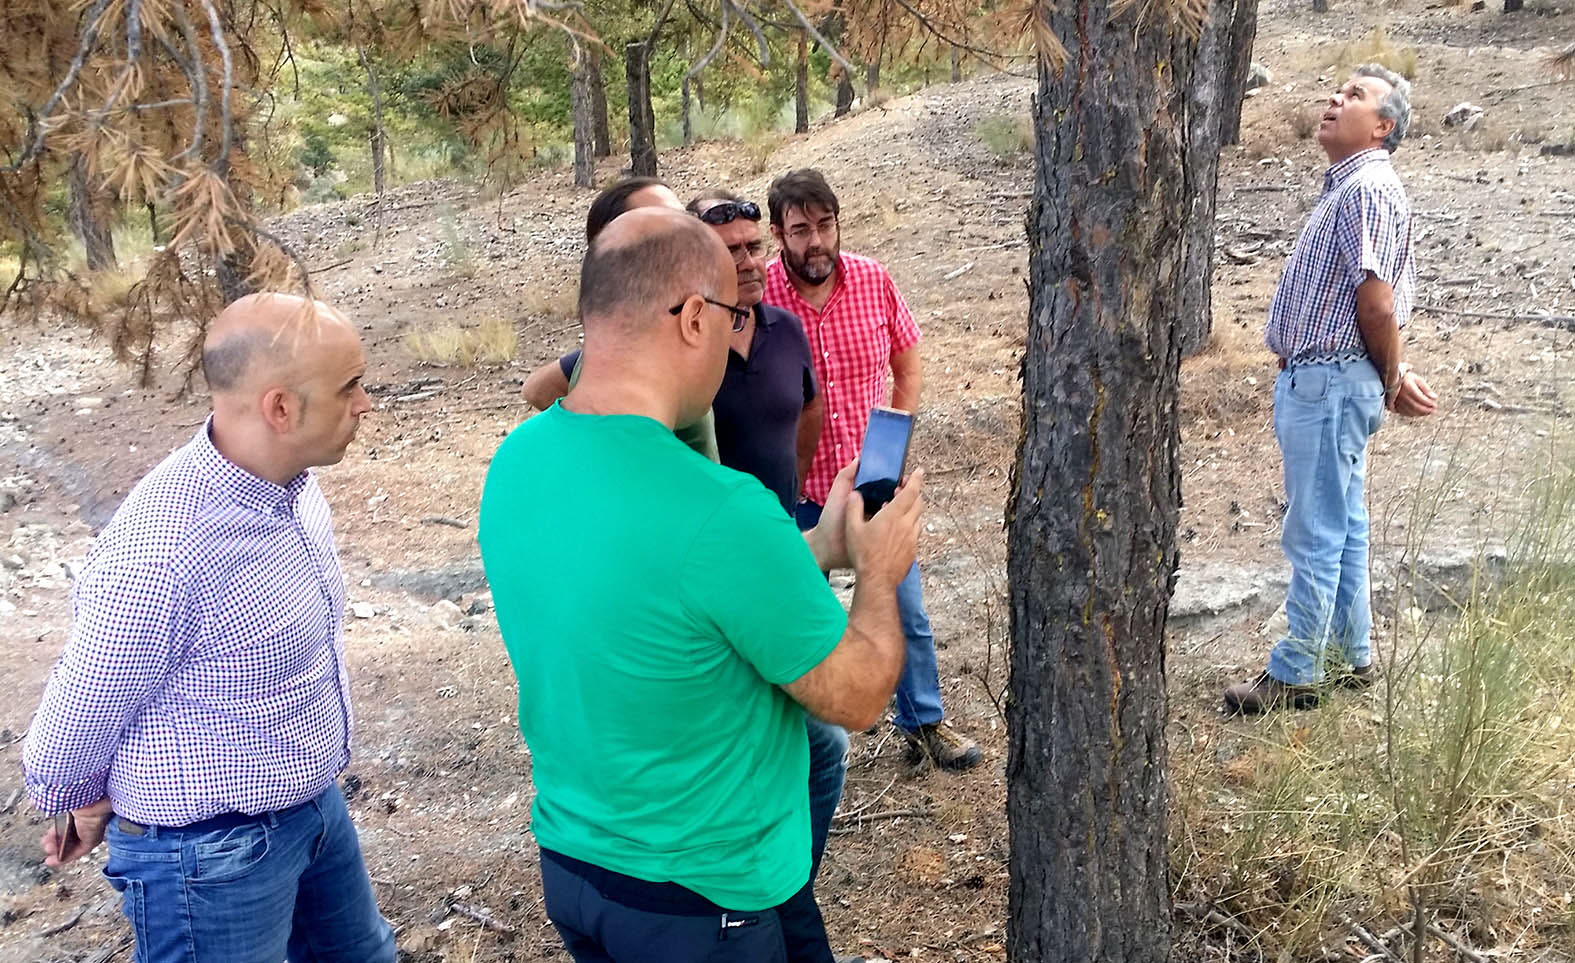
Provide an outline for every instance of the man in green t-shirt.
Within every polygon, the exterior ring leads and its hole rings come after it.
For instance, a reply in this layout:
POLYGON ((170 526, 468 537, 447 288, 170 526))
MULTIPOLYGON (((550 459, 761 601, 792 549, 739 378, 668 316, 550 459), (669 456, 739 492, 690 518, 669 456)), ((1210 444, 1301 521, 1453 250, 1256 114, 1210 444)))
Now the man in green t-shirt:
POLYGON ((673 437, 672 428, 706 409, 721 381, 736 316, 736 274, 726 249, 707 226, 688 215, 651 208, 623 214, 594 242, 582 268, 579 306, 586 337, 581 379, 565 399, 512 431, 493 459, 482 498, 479 538, 504 640, 519 683, 520 726, 532 754, 533 830, 540 845, 547 911, 576 961, 828 961, 831 957, 809 887, 810 843, 804 708, 833 723, 861 729, 876 721, 894 689, 905 651, 894 591, 914 557, 920 510, 918 477, 869 521, 850 505, 852 466, 839 477, 819 526, 802 536, 759 480, 705 460, 673 437), (859 574, 851 611, 844 614, 821 572, 848 565, 859 574), (547 571, 533 562, 540 545, 553 545, 557 563, 547 571))

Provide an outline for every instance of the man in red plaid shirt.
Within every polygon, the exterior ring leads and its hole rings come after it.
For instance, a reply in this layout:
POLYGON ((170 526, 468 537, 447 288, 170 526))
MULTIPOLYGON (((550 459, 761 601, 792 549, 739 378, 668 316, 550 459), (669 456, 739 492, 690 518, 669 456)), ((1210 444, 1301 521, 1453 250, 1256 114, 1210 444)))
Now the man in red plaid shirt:
MULTIPOLYGON (((825 420, 797 512, 800 528, 815 526, 836 473, 858 455, 871 408, 888 404, 887 379, 893 379, 890 407, 915 412, 922 382, 917 325, 886 269, 876 260, 840 251, 838 199, 818 170, 802 168, 783 175, 772 184, 767 195, 771 230, 782 254, 768 265, 763 303, 792 312, 802 319, 825 404, 825 420)), ((945 769, 967 769, 983 759, 978 745, 951 728, 944 718, 934 641, 923 601, 919 571, 916 563, 898 588, 897 599, 907 643, 905 667, 896 691, 896 724, 907 738, 911 761, 930 760, 945 769)))

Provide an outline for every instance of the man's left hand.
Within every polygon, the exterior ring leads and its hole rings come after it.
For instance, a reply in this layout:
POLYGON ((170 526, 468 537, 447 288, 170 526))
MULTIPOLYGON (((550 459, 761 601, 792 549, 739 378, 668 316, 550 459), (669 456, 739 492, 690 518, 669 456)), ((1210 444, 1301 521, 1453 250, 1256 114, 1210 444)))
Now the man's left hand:
POLYGON ((862 498, 852 490, 858 463, 856 459, 837 473, 817 525, 804 535, 822 571, 851 567, 846 541, 845 516, 849 509, 863 511, 862 498))
POLYGON ((1406 417, 1424 417, 1432 414, 1437 410, 1438 395, 1418 373, 1408 367, 1402 373, 1399 387, 1391 403, 1391 408, 1396 414, 1406 417))

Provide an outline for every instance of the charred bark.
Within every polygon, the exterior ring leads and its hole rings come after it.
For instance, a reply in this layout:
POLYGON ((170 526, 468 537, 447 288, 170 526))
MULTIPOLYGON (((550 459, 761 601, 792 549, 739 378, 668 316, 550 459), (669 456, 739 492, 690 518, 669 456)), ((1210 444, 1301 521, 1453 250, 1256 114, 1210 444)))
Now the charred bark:
POLYGON ((1257 22, 1258 0, 1236 0, 1232 13, 1227 47, 1226 78, 1222 99, 1221 118, 1221 145, 1234 145, 1240 142, 1241 119, 1247 84, 1250 75, 1257 22))
POLYGON ((625 64, 628 101, 630 156, 630 175, 635 176, 657 176, 658 168, 654 137, 655 123, 651 97, 649 47, 644 41, 627 43, 625 64))
POLYGON ((1175 533, 1179 504, 1177 401, 1179 349, 1173 322, 1179 309, 1183 230, 1189 205, 1184 168, 1185 99, 1192 50, 1181 25, 1119 0, 1069 0, 1038 8, 1070 56, 1061 71, 1042 65, 1034 111, 1037 132, 1035 189, 1029 217, 1030 317, 1023 376, 1023 430, 1007 519, 1012 646, 1008 711, 1009 959, 1039 963, 1164 963, 1171 952, 1166 828, 1164 627, 1177 559, 1175 533))
POLYGON ((1225 106, 1223 90, 1228 82, 1229 50, 1232 0, 1214 0, 1200 29, 1187 100, 1186 147, 1186 186, 1190 201, 1184 239, 1185 247, 1180 291, 1181 305, 1177 325, 1182 357, 1188 357, 1208 345, 1212 328, 1211 287, 1215 240, 1217 190, 1222 117, 1225 106))
POLYGON ((104 190, 94 187, 88 173, 86 160, 80 153, 72 154, 68 167, 68 216, 73 231, 83 246, 87 268, 92 271, 111 270, 117 267, 111 223, 114 208, 111 199, 104 190))

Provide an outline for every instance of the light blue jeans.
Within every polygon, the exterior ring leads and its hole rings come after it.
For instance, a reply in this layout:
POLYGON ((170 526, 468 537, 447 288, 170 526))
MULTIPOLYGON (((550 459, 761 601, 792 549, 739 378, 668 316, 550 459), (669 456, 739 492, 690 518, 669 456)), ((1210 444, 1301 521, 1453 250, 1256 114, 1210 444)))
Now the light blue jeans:
MULTIPOLYGON (((909 732, 917 731, 920 726, 940 723, 944 717, 936 652, 930 621, 924 606, 919 566, 915 562, 896 590, 899 614, 906 641, 904 666, 895 691, 896 709, 894 720, 897 727, 909 732)), ((813 528, 819 521, 823 506, 804 500, 797 505, 796 520, 801 531, 813 528)))
POLYGON ((112 818, 105 833, 110 855, 103 873, 122 898, 122 906, 135 934, 134 963, 346 963, 394 963, 396 952, 393 931, 379 913, 353 825, 337 785, 331 785, 314 799, 282 811, 251 817, 218 817, 186 828, 140 827, 112 818))
POLYGON ((1287 509, 1280 543, 1293 571, 1287 595, 1288 634, 1272 649, 1267 668, 1270 676, 1286 684, 1307 685, 1321 682, 1330 667, 1371 664, 1371 615, 1369 573, 1369 522, 1364 493, 1368 439, 1382 424, 1384 413, 1382 380, 1370 361, 1291 366, 1277 377, 1274 399, 1274 428, 1283 459, 1287 509))

